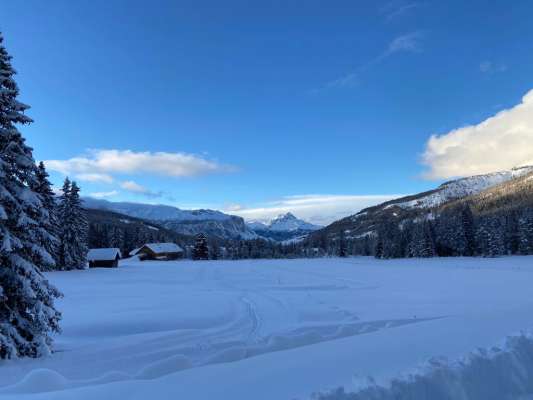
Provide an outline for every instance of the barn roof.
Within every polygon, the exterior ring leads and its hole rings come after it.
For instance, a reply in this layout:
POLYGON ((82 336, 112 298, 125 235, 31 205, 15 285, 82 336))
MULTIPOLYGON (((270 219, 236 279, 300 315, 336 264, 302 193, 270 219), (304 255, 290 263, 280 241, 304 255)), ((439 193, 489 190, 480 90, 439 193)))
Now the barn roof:
POLYGON ((148 243, 143 246, 143 247, 147 247, 153 252, 157 254, 160 253, 176 253, 183 252, 183 249, 178 245, 174 243, 148 243))
POLYGON ((117 256, 121 257, 120 249, 116 248, 99 248, 95 249, 90 249, 87 255, 88 261, 96 261, 115 260, 117 256))

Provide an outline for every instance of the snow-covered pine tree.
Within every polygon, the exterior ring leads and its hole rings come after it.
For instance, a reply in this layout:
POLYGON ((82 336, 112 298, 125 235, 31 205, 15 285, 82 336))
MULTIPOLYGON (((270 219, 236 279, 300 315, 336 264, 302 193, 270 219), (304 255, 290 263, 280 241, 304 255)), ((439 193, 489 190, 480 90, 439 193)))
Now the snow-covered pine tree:
POLYGON ((413 228, 414 230, 411 240, 409 244, 409 254, 413 257, 427 258, 435 256, 435 247, 434 234, 431 225, 429 221, 423 221, 415 224, 413 228))
POLYGON ((75 261, 75 268, 82 269, 86 267, 88 248, 87 249, 88 231, 88 222, 85 209, 83 209, 79 193, 80 189, 74 180, 71 185, 70 196, 70 208, 72 213, 73 229, 75 241, 73 249, 74 251, 73 258, 75 261))
POLYGON ((121 249, 123 248, 124 240, 124 236, 123 232, 119 227, 113 226, 108 232, 108 247, 118 248, 121 249))
POLYGON ((79 196, 79 188, 75 182, 71 182, 67 177, 63 186, 58 209, 58 213, 61 223, 60 236, 59 261, 61 269, 69 270, 76 269, 84 269, 86 264, 88 232, 88 224, 85 212, 81 205, 81 200, 79 196))
POLYGON ((58 210, 58 220, 61 221, 59 233, 58 264, 58 269, 66 270, 71 268, 74 263, 72 256, 73 252, 71 248, 73 239, 70 205, 70 198, 71 182, 67 176, 64 181, 59 199, 58 210))
POLYGON ((54 269, 58 261, 58 253, 59 241, 58 236, 59 232, 59 228, 57 220, 57 206, 54 193, 51 187, 51 184, 48 178, 49 176, 42 161, 41 161, 37 167, 34 191, 40 195, 42 203, 42 212, 46 214, 46 218, 42 219, 41 228, 50 235, 41 239, 41 244, 45 249, 53 258, 53 264, 47 264, 41 267, 41 270, 46 269, 54 269))
POLYGON ((505 254, 505 242, 504 244, 502 221, 500 218, 493 216, 487 216, 480 223, 477 230, 477 240, 480 254, 486 257, 496 257, 505 254))
POLYGON ((207 239, 205 235, 201 233, 197 235, 196 240, 193 251, 193 259, 196 260, 207 260, 209 257, 209 251, 207 243, 207 239))
POLYGON ((53 262, 51 257, 42 246, 42 241, 53 235, 44 228, 49 224, 42 199, 34 190, 37 185, 37 170, 31 148, 25 144, 25 140, 17 129, 15 124, 28 124, 33 121, 23 113, 29 107, 17 100, 19 90, 13 78, 16 73, 11 64, 11 58, 3 45, 3 38, 0 33, 0 359, 20 357, 36 357, 50 353, 52 344, 50 333, 59 331, 60 313, 54 308, 54 300, 61 296, 60 292, 47 281, 40 271, 36 261, 48 264, 53 262))
POLYGON ((461 226, 459 230, 461 231, 463 237, 463 241, 460 254, 466 256, 474 256, 476 251, 475 236, 475 232, 474 219, 472 211, 469 205, 467 203, 461 211, 461 226))

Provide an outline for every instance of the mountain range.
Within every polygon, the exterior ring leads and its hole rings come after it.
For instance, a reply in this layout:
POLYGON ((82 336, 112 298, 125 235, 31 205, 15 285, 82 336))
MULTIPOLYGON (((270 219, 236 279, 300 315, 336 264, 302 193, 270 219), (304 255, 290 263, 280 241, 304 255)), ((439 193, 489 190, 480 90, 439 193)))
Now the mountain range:
POLYGON ((246 226, 244 220, 240 217, 226 214, 219 211, 202 209, 198 210, 182 210, 176 207, 165 205, 155 205, 138 203, 122 202, 113 202, 105 200, 87 197, 83 198, 84 206, 89 209, 106 210, 132 217, 155 222, 163 227, 183 235, 194 235, 201 233, 227 239, 242 239, 246 240, 259 238, 259 236, 246 226))
POLYGON ((245 223, 243 218, 218 211, 205 209, 195 210, 183 210, 176 207, 165 205, 156 205, 126 202, 114 202, 86 197, 82 199, 86 208, 94 210, 105 210, 148 221, 156 222, 158 225, 183 235, 194 235, 200 232, 226 239, 241 239, 245 240, 265 238, 280 241, 305 235, 321 227, 309 223, 299 219, 290 213, 278 217, 267 223, 255 222, 245 223))
POLYGON ((151 222, 178 234, 191 236, 201 232, 224 239, 264 239, 282 242, 290 242, 306 240, 308 244, 335 241, 341 234, 348 240, 375 240, 381 228, 395 220, 399 224, 410 223, 432 218, 453 209, 467 201, 476 213, 487 213, 489 203, 492 211, 497 213, 500 208, 521 208, 524 202, 533 201, 533 192, 528 186, 533 178, 533 166, 526 166, 505 171, 463 178, 446 182, 432 190, 392 200, 363 210, 353 215, 336 221, 325 227, 314 225, 298 218, 291 213, 281 215, 269 221, 245 221, 240 217, 213 210, 185 210, 166 205, 155 205, 125 202, 112 202, 105 200, 89 198, 82 199, 86 208, 96 210, 105 210, 151 222), (506 203, 497 199, 507 198, 506 203))
MULTIPOLYGON (((509 230, 508 236, 518 236, 517 229, 510 225, 519 221, 522 214, 533 208, 533 166, 526 166, 505 171, 468 177, 446 182, 433 190, 389 201, 363 210, 353 215, 334 222, 326 227, 311 234, 308 239, 308 245, 331 246, 333 242, 338 244, 341 237, 355 244, 356 252, 369 252, 362 249, 363 244, 371 249, 393 229, 398 237, 407 225, 418 225, 425 221, 433 221, 431 228, 436 234, 444 235, 443 230, 458 231, 463 227, 454 223, 461 220, 465 207, 468 206, 480 231, 476 236, 481 236, 488 231, 495 232, 509 230), (488 228, 482 226, 488 221, 492 225, 488 228)), ((515 252, 517 245, 515 244, 506 249, 510 252, 515 252)), ((506 238, 501 237, 501 241, 505 242, 506 238)))
POLYGON ((321 226, 315 225, 300 219, 289 212, 288 213, 280 215, 268 222, 262 221, 251 221, 247 222, 247 226, 257 234, 262 237, 268 238, 273 240, 282 241, 298 238, 303 238, 312 232, 322 228, 321 226))

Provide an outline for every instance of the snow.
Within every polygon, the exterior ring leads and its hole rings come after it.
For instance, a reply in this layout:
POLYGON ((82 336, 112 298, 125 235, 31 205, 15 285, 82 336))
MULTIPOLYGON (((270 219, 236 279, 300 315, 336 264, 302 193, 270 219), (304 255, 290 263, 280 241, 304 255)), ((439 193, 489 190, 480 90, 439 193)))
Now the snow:
POLYGON ((231 219, 231 215, 225 214, 219 211, 209 210, 182 210, 176 207, 165 205, 158 205, 138 203, 122 202, 113 202, 102 199, 96 199, 84 196, 83 201, 85 208, 108 210, 127 215, 133 217, 151 220, 165 220, 188 221, 201 221, 206 220, 225 221, 231 219))
POLYGON ((142 247, 138 247, 140 248, 136 248, 129 252, 129 256, 133 256, 137 255, 137 254, 142 247))
POLYGON ((183 249, 178 245, 174 243, 147 243, 142 247, 146 246, 147 247, 155 253, 170 253, 183 252, 183 249))
POLYGON ((47 273, 46 277, 66 295, 58 304, 64 315, 62 335, 56 337, 56 352, 48 358, 0 362, 0 399, 138 399, 237 400, 310 399, 312 394, 323 400, 387 399, 474 400, 527 398, 533 394, 533 336, 519 333, 533 325, 533 256, 490 259, 471 258, 376 260, 371 258, 178 262, 167 262, 122 260, 121 268, 47 273))
POLYGON ((276 218, 271 221, 268 227, 268 229, 272 231, 276 231, 289 232, 299 230, 317 230, 322 228, 297 218, 291 213, 285 213, 287 214, 280 215, 276 218))
POLYGON ((87 255, 87 261, 97 261, 114 260, 118 255, 119 259, 121 256, 120 249, 116 248, 99 248, 95 249, 90 249, 87 255))
POLYGON ((264 222, 257 220, 249 220, 251 221, 246 221, 246 224, 249 229, 256 230, 268 230, 269 228, 268 224, 264 222))
POLYGON ((246 222, 247 227, 255 231, 291 232, 300 230, 311 231, 317 230, 323 228, 320 226, 314 225, 298 218, 289 212, 290 213, 282 214, 270 221, 258 220, 251 220, 246 222))
POLYGON ((506 182, 512 179, 526 175, 533 172, 533 166, 523 166, 525 167, 516 168, 506 171, 497 172, 488 174, 468 177, 444 183, 433 193, 417 199, 405 202, 397 203, 392 204, 386 207, 399 206, 405 208, 427 208, 436 207, 450 200, 476 194, 496 185, 506 182))

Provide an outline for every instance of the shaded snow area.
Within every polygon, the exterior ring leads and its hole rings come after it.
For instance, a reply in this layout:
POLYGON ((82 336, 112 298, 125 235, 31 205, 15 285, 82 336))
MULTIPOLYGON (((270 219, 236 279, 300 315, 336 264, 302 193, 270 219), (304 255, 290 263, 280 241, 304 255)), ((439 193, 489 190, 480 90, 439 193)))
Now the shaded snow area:
POLYGON ((64 315, 63 334, 56 338, 56 353, 44 359, 0 362, 0 399, 88 399, 287 400, 302 399, 339 400, 420 400, 480 400, 533 399, 533 337, 526 333, 533 324, 533 257, 508 257, 493 259, 376 260, 369 258, 294 260, 142 262, 123 260, 119 268, 47 273, 48 278, 66 294, 58 305, 64 315))

